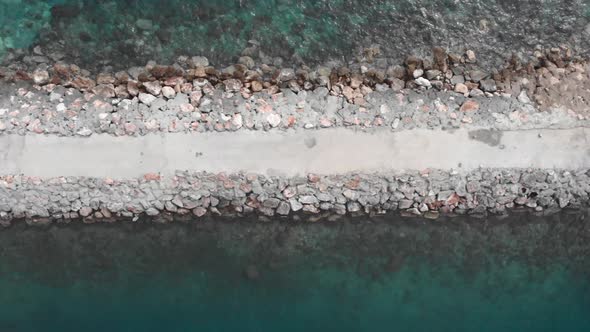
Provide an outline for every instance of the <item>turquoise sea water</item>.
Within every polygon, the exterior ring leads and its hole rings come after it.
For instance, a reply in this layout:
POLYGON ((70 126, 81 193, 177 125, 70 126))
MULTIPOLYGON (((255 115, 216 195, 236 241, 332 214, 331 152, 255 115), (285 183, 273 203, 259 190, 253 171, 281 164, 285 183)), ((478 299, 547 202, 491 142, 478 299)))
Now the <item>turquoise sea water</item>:
POLYGON ((310 65, 330 61, 352 60, 357 57, 370 61, 374 55, 364 58, 364 49, 377 47, 381 57, 404 57, 413 52, 430 53, 432 46, 443 46, 459 51, 470 47, 481 51, 478 57, 483 60, 533 48, 537 43, 550 47, 564 42, 587 45, 582 33, 590 21, 590 0, 567 1, 537 0, 528 1, 480 0, 465 1, 435 0, 165 0, 0 0, 0 59, 13 48, 29 54, 37 44, 49 58, 71 61, 87 67, 144 65, 149 59, 171 64, 180 55, 205 55, 217 66, 235 63, 240 55, 249 55, 260 63, 276 63, 283 64, 303 62, 310 65))
POLYGON ((588 272, 588 226, 576 216, 556 220, 495 222, 476 220, 449 221, 445 224, 423 223, 415 220, 357 221, 342 224, 306 225, 213 222, 200 224, 56 227, 33 229, 17 226, 1 232, 0 267, 0 331, 377 331, 590 331, 590 276, 588 272))

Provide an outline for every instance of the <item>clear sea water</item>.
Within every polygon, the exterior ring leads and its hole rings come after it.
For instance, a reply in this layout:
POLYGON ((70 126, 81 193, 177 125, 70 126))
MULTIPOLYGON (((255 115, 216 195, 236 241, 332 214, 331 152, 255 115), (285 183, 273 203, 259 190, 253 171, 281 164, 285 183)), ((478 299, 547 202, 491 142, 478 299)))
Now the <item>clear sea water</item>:
POLYGON ((393 217, 322 224, 292 224, 282 221, 268 223, 215 221, 179 223, 171 225, 132 224, 56 226, 33 228, 17 225, 0 232, 0 331, 380 331, 590 331, 589 227, 579 214, 549 218, 513 217, 507 220, 458 219, 430 222, 393 217))
POLYGON ((205 55, 217 66, 235 63, 240 55, 247 54, 260 63, 275 63, 278 56, 284 64, 303 62, 310 65, 332 61, 349 61, 363 54, 363 49, 379 45, 381 56, 401 59, 410 54, 430 55, 432 46, 443 46, 459 51, 469 47, 480 50, 479 59, 496 59, 501 66, 506 55, 515 52, 530 52, 538 43, 549 48, 565 42, 588 46, 585 35, 581 35, 590 20, 590 0, 565 1, 543 0, 526 1, 484 0, 458 1, 450 0, 130 0, 0 0, 0 59, 12 49, 20 49, 30 54, 34 46, 40 45, 43 52, 90 69, 106 67, 124 68, 133 65, 144 65, 149 59, 171 64, 180 55, 205 55))

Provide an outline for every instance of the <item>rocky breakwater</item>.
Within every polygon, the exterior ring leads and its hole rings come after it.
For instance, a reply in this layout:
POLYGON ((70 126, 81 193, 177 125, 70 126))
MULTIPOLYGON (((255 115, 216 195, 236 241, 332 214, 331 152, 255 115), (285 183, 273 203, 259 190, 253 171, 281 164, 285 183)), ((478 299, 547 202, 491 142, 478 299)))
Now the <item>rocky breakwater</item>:
MULTIPOLYGON (((295 68, 256 63, 246 55, 232 66, 217 70, 203 57, 180 57, 174 65, 160 65, 154 62, 115 73, 106 71, 96 75, 73 64, 34 61, 34 69, 23 62, 0 68, 0 134, 80 136, 99 134, 135 136, 158 133, 254 130, 260 131, 338 127, 361 129, 388 127, 394 130, 421 128, 435 129, 482 128, 493 130, 544 128, 571 128, 589 125, 590 69, 585 59, 574 57, 566 47, 535 50, 536 60, 522 64, 516 57, 508 59, 504 68, 481 68, 473 51, 452 55, 437 46, 429 58, 408 57, 403 64, 393 64, 374 49, 367 50, 361 61, 343 65, 295 68)), ((585 208, 590 190, 589 170, 509 169, 481 169, 473 171, 442 170, 362 172, 344 175, 309 175, 305 177, 284 177, 250 173, 218 174, 178 171, 174 177, 151 173, 135 179, 80 177, 37 178, 18 174, 3 174, 0 178, 0 219, 7 225, 12 220, 24 218, 33 224, 55 220, 65 222, 80 219, 90 222, 147 216, 166 221, 175 216, 203 217, 209 215, 240 216, 256 213, 260 218, 279 217, 313 220, 334 219, 347 214, 380 214, 392 211, 435 219, 441 214, 502 214, 511 209, 527 209, 543 214, 566 208, 585 208)))
POLYGON ((263 220, 272 217, 281 217, 307 221, 336 220, 343 215, 382 214, 396 210, 405 215, 435 219, 442 215, 469 215, 483 216, 490 214, 504 215, 510 210, 526 209, 541 214, 550 214, 565 208, 587 208, 590 191, 590 170, 577 171, 528 169, 481 169, 465 173, 452 171, 436 170, 322 176, 313 174, 303 177, 283 178, 246 173, 228 174, 216 174, 197 172, 177 172, 174 176, 164 177, 157 174, 146 174, 140 179, 85 178, 63 177, 44 179, 18 175, 0 177, 0 219, 5 226, 15 219, 26 219, 30 224, 46 223, 51 221, 68 222, 80 219, 87 223, 115 220, 121 218, 136 220, 142 216, 149 216, 165 223, 175 217, 199 218, 211 215, 236 216, 257 215, 263 220))
POLYGON ((377 49, 366 49, 362 56, 347 65, 332 63, 312 69, 304 65, 297 67, 282 67, 273 64, 257 63, 248 56, 242 56, 236 64, 217 70, 204 56, 181 57, 173 65, 161 65, 151 62, 144 66, 117 72, 104 71, 95 75, 72 64, 54 62, 42 55, 0 68, 0 131, 6 133, 34 133, 67 136, 88 136, 98 132, 116 135, 143 135, 155 132, 198 132, 211 131, 313 129, 339 126, 357 128, 390 127, 395 130, 419 128, 448 129, 467 127, 495 129, 567 128, 589 125, 590 69, 585 59, 575 57, 567 47, 534 50, 534 60, 524 63, 512 56, 503 68, 483 68, 478 65, 476 54, 468 49, 464 54, 451 54, 436 46, 431 57, 423 58, 409 56, 404 63, 394 63, 377 49))

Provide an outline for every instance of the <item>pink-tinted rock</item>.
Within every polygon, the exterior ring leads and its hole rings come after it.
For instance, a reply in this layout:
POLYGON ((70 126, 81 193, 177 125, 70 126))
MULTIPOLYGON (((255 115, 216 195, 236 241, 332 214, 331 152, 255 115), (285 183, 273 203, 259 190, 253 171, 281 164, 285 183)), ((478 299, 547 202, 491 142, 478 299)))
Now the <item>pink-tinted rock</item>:
POLYGON ((463 112, 473 112, 479 110, 480 106, 479 103, 474 100, 469 99, 464 102, 460 108, 460 111, 463 112))

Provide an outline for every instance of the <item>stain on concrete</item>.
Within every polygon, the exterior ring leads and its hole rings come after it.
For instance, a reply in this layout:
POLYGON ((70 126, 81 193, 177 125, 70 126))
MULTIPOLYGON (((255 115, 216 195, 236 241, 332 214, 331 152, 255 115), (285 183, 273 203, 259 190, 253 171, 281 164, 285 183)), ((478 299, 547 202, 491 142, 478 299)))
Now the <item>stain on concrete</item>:
POLYGON ((500 144, 503 133, 502 131, 483 129, 479 129, 477 130, 469 131, 468 135, 470 139, 482 142, 488 145, 493 147, 500 146, 500 144))
POLYGON ((316 138, 312 137, 307 137, 309 138, 305 138, 304 141, 305 145, 310 149, 311 149, 317 145, 317 141, 316 138))

